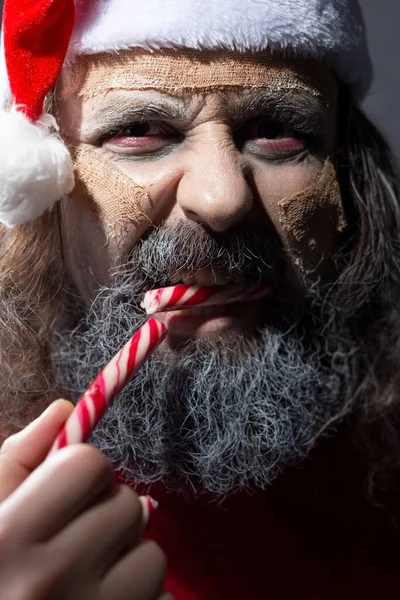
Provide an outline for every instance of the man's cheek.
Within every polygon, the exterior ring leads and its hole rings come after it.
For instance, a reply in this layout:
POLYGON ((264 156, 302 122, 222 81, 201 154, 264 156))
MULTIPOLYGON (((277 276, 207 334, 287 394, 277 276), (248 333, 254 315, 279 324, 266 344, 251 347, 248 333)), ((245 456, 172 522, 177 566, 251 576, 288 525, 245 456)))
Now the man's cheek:
POLYGON ((75 187, 68 199, 62 206, 62 214, 65 255, 68 270, 79 290, 87 298, 92 298, 100 285, 110 285, 114 269, 127 261, 130 252, 150 223, 151 216, 151 199, 147 189, 136 184, 133 179, 121 171, 117 166, 95 150, 78 147, 70 147, 75 167, 75 187))
POLYGON ((149 192, 146 188, 135 183, 133 179, 116 166, 114 162, 95 150, 80 147, 71 149, 74 160, 76 185, 73 194, 77 201, 85 204, 85 209, 93 213, 102 224, 107 238, 118 238, 138 228, 149 220, 151 209, 151 200, 149 192))
POLYGON ((332 267, 332 258, 337 246, 338 235, 345 230, 346 220, 342 202, 341 194, 336 172, 333 163, 328 159, 324 164, 321 171, 311 185, 301 192, 279 201, 279 219, 281 226, 281 237, 295 268, 299 269, 312 278, 317 278, 329 272, 332 267))

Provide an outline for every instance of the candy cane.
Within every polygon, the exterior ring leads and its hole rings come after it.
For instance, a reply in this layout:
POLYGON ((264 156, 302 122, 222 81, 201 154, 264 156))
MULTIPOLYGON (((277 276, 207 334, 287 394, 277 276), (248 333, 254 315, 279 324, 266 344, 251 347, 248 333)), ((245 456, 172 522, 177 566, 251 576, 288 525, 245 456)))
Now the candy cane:
POLYGON ((247 302, 261 298, 267 295, 271 289, 270 285, 265 283, 259 284, 242 283, 223 286, 202 287, 197 285, 179 285, 151 290, 147 292, 141 305, 149 315, 159 312, 181 309, 187 309, 198 306, 214 306, 235 303, 240 303, 247 302))
POLYGON ((93 430, 115 397, 123 388, 134 374, 143 364, 166 336, 167 330, 165 325, 153 318, 148 320, 145 324, 113 358, 97 377, 79 401, 64 425, 50 450, 49 455, 58 450, 72 443, 85 442, 90 436, 93 430))

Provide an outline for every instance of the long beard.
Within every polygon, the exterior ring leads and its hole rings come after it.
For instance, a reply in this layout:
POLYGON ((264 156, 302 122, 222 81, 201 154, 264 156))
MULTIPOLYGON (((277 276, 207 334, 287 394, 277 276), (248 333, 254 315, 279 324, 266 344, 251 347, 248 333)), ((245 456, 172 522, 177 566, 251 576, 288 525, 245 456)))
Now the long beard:
MULTIPOLYGON (((107 455, 124 474, 138 484, 161 481, 171 489, 191 488, 221 496, 238 489, 268 486, 283 469, 305 457, 325 430, 345 415, 348 408, 346 391, 351 377, 350 353, 351 342, 333 319, 335 307, 326 308, 329 304, 321 289, 314 288, 305 310, 294 302, 275 306, 277 318, 269 321, 247 337, 238 332, 214 338, 193 339, 175 350, 159 349, 119 395, 94 432, 92 442, 107 455)), ((69 397, 76 400, 101 370, 145 319, 137 304, 144 290, 168 283, 172 274, 220 263, 233 279, 269 279, 276 283, 283 277, 284 265, 281 252, 262 237, 237 234, 216 241, 203 231, 195 242, 185 227, 169 230, 164 227, 152 233, 146 241, 135 249, 128 265, 119 273, 113 286, 102 290, 90 309, 79 317, 77 328, 61 331, 54 345, 53 364, 62 386, 69 397)), ((273 312, 273 303, 266 301, 265 310, 273 312)))

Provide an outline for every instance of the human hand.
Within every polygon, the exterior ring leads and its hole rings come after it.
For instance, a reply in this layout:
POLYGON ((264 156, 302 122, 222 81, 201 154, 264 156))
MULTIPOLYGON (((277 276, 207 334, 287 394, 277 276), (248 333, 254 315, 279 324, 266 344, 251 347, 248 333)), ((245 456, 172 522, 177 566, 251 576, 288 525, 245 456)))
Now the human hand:
POLYGON ((63 449, 44 461, 62 425, 74 409, 71 403, 59 399, 40 417, 23 430, 7 439, 0 450, 0 597, 10 600, 167 600, 170 596, 162 591, 166 567, 165 556, 154 542, 139 542, 145 526, 139 497, 127 486, 115 484, 113 467, 100 452, 86 444, 76 444, 63 449))

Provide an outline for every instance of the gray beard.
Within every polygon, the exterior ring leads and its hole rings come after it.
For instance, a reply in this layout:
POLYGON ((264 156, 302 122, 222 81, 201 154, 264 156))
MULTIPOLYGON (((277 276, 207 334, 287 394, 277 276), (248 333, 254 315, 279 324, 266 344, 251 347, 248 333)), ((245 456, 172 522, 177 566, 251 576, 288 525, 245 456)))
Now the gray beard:
MULTIPOLYGON (((315 288, 306 311, 299 312, 294 305, 286 309, 285 318, 264 325, 251 335, 235 332, 217 337, 191 340, 178 349, 158 349, 120 394, 93 434, 91 442, 108 456, 124 476, 138 484, 148 484, 161 481, 170 489, 180 490, 189 488, 222 496, 237 490, 268 486, 289 465, 293 465, 308 454, 322 434, 349 411, 347 399, 350 380, 351 341, 335 323, 335 306, 326 315, 327 299, 315 288)), ((126 268, 120 272, 113 287, 102 290, 90 309, 80 316, 76 328, 60 330, 55 340, 52 358, 55 372, 66 395, 76 401, 103 368, 145 320, 143 313, 137 306, 144 290, 167 283, 167 264, 176 273, 174 262, 182 264, 182 256, 168 255, 160 236, 141 246, 126 268)), ((230 263, 238 280, 244 277, 247 267, 240 268, 237 255, 230 263)), ((274 273, 277 262, 264 260, 274 273)), ((249 254, 254 263, 254 249, 249 254)), ((266 300, 266 311, 272 309, 266 300)))

